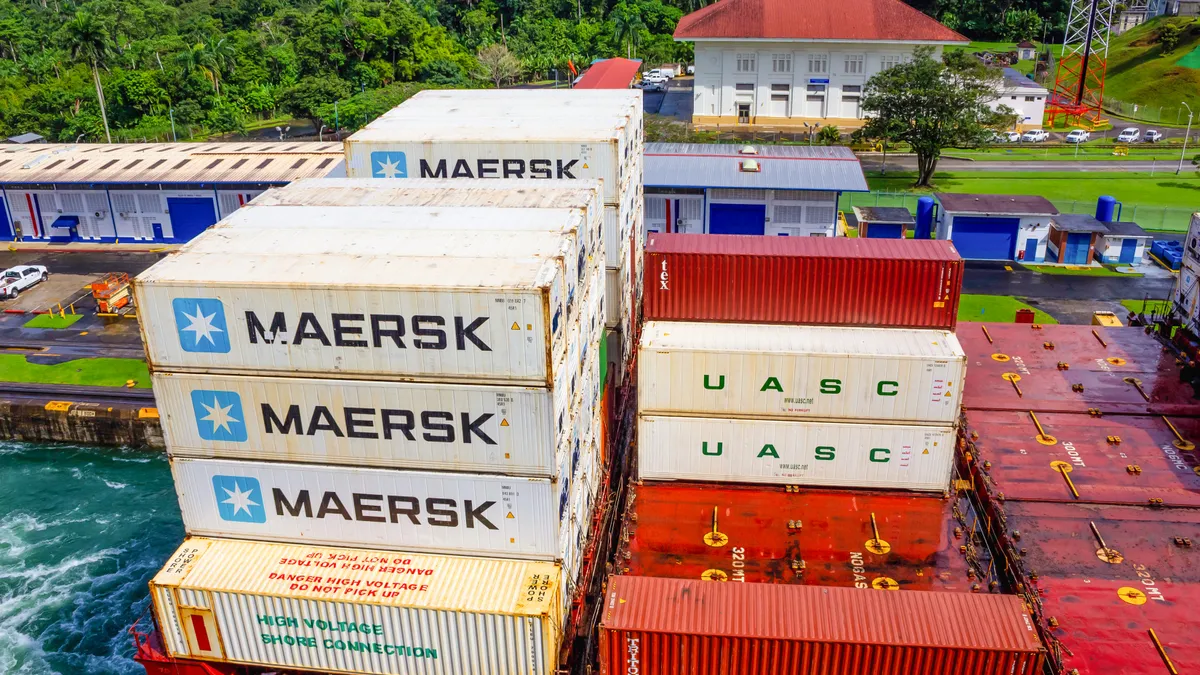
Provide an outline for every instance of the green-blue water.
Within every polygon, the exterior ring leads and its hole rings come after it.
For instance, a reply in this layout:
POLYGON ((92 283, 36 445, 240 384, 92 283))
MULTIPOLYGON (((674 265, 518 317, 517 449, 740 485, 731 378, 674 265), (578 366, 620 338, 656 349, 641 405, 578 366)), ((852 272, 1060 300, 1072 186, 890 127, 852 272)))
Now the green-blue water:
POLYGON ((147 582, 183 538, 182 524, 167 462, 161 453, 120 449, 0 442, 0 674, 133 675, 145 672, 131 660, 133 649, 127 629, 148 607, 147 582))

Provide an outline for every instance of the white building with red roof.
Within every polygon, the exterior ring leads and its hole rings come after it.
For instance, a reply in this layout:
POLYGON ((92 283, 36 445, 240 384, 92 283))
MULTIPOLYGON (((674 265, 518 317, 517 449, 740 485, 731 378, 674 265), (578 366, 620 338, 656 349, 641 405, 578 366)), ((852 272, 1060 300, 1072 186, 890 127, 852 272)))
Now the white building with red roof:
POLYGON ((966 44, 970 40, 899 0, 721 0, 681 19, 674 34, 675 40, 695 42, 695 67, 693 123, 705 127, 742 125, 803 129, 804 123, 855 128, 862 125, 861 101, 864 86, 869 76, 909 58, 918 45, 932 45, 938 54, 944 46, 966 44))

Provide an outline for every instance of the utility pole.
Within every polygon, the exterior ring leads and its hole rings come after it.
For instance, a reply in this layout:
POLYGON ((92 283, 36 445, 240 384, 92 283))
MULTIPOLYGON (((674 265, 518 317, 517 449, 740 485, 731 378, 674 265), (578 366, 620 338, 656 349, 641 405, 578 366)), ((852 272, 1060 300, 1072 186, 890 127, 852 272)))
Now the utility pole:
POLYGON ((173 106, 169 110, 172 132, 172 136, 173 142, 177 142, 176 131, 175 124, 173 116, 173 106))
POLYGON ((1193 113, 1186 102, 1181 102, 1184 107, 1186 107, 1189 113, 1187 126, 1183 143, 1183 147, 1178 167, 1176 172, 1176 176, 1180 174, 1182 170, 1187 147, 1188 138, 1190 134, 1190 129, 1193 118, 1193 113))

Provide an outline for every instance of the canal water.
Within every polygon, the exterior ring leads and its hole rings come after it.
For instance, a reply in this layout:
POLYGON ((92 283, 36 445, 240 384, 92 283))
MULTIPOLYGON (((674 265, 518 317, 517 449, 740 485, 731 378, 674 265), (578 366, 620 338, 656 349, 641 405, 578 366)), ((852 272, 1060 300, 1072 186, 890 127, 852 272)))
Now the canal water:
POLYGON ((130 659, 134 649, 126 628, 148 609, 147 582, 183 538, 183 528, 165 455, 149 451, 77 446, 0 442, 0 672, 4 674, 135 675, 145 672, 130 659))

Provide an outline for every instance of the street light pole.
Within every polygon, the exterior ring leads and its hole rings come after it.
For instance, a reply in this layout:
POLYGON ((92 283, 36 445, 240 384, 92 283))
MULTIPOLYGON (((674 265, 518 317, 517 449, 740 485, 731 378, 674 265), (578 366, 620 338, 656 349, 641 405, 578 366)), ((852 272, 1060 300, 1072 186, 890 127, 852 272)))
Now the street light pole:
POLYGON ((1190 128, 1193 117, 1193 113, 1186 102, 1181 102, 1189 111, 1187 127, 1183 143, 1183 148, 1181 151, 1181 156, 1177 170, 1176 175, 1180 174, 1182 170, 1187 147, 1188 137, 1190 134, 1190 128))

